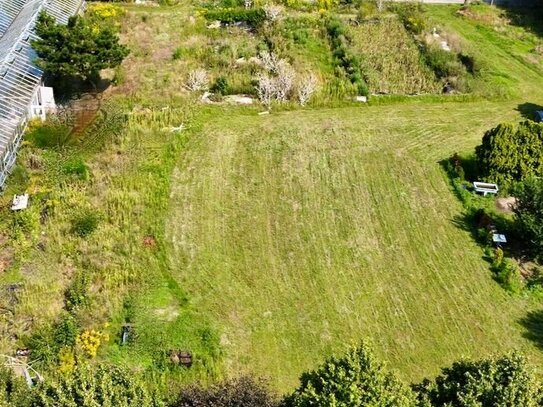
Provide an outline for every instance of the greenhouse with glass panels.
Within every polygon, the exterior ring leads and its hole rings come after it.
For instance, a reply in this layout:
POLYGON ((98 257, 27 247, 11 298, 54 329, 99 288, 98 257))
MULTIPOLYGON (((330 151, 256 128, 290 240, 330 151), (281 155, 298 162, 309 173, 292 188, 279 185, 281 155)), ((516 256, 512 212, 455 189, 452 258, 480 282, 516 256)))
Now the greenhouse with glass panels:
POLYGON ((4 186, 6 179, 13 167, 16 159, 16 155, 28 120, 37 117, 44 119, 47 111, 54 108, 54 100, 52 89, 42 86, 43 71, 34 62, 36 55, 31 46, 32 40, 37 39, 34 30, 35 22, 40 12, 45 11, 56 19, 60 23, 66 24, 70 17, 81 12, 84 6, 84 0, 0 0, 0 189, 4 186))

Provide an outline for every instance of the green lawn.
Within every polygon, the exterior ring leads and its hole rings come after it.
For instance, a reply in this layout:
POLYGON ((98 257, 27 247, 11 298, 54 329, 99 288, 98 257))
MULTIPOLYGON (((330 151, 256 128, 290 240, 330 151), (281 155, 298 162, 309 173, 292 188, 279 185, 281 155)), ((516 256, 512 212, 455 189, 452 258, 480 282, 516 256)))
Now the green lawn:
POLYGON ((261 117, 238 114, 212 114, 200 134, 191 140, 173 178, 168 234, 174 248, 170 255, 175 279, 187 290, 195 308, 210 316, 220 332, 230 373, 247 370, 272 377, 279 389, 286 390, 295 384, 298 374, 318 362, 324 356, 366 336, 372 339, 383 357, 410 379, 419 379, 462 356, 479 356, 516 347, 532 349, 522 338, 518 320, 527 313, 528 301, 508 296, 493 280, 479 248, 461 223, 461 207, 451 192, 448 181, 437 161, 473 146, 496 118, 515 117, 515 112, 502 104, 478 103, 476 115, 471 104, 415 105, 290 112, 261 117))

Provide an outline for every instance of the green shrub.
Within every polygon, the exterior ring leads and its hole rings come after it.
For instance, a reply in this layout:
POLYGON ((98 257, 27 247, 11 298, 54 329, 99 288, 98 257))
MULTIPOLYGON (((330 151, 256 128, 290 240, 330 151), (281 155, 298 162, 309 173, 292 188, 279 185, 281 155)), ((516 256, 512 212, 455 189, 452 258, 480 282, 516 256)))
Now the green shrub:
POLYGON ((517 233, 521 237, 533 254, 538 259, 543 259, 543 179, 526 181, 515 188, 514 194, 517 199, 517 203, 514 209, 515 217, 515 226, 517 233))
POLYGON ((178 60, 181 59, 183 51, 181 47, 177 47, 174 51, 172 55, 172 59, 174 60, 178 60))
POLYGON ((349 38, 347 34, 345 26, 336 18, 328 18, 325 24, 325 28, 332 49, 332 53, 336 67, 336 76, 341 78, 344 74, 354 86, 358 95, 368 95, 369 91, 361 70, 361 61, 359 57, 353 54, 349 48, 349 38))
POLYGON ((72 221, 72 225, 71 232, 75 234, 80 237, 87 237, 95 231, 98 226, 100 218, 96 213, 90 211, 86 211, 76 216, 72 221))
POLYGON ((68 175, 72 175, 82 180, 87 180, 89 177, 89 170, 87 166, 83 160, 79 157, 73 157, 64 163, 62 167, 63 172, 68 175))
POLYGON ((451 77, 459 77, 463 75, 465 71, 463 65, 458 59, 456 54, 452 52, 444 50, 436 46, 429 46, 427 45, 423 47, 423 54, 425 63, 432 69, 437 77, 441 79, 445 79, 451 77))
POLYGON ((58 348, 54 338, 52 329, 48 326, 40 326, 33 330, 31 336, 22 339, 25 346, 32 350, 31 357, 31 361, 39 364, 43 366, 49 366, 57 362, 58 348))
POLYGON ((65 407, 76 406, 80 407, 113 406, 126 407, 130 406, 147 407, 159 407, 164 406, 159 398, 151 394, 136 373, 127 370, 123 368, 104 365, 95 365, 79 364, 74 371, 66 375, 58 375, 40 383, 31 389, 32 397, 32 407, 44 407, 48 406, 65 407))
POLYGON ((46 122, 34 125, 30 125, 25 137, 28 140, 35 146, 39 148, 57 148, 62 147, 68 144, 70 140, 71 127, 68 123, 64 123, 56 118, 52 118, 47 121, 46 122))
POLYGON ((518 124, 503 123, 485 133, 481 144, 476 149, 477 162, 482 178, 487 181, 497 183, 502 191, 507 191, 517 182, 523 182, 532 178, 543 176, 543 124, 530 121, 526 121, 518 124))
POLYGON ((13 370, 1 366, 0 369, 0 406, 4 407, 15 406, 19 407, 20 406, 24 407, 30 405, 30 393, 28 390, 28 386, 24 378, 13 373, 13 370))
POLYGON ((498 283, 504 288, 509 291, 513 293, 519 293, 522 289, 522 281, 519 269, 515 262, 509 259, 505 259, 496 266, 493 270, 495 274, 495 278, 498 283))
POLYGON ((462 407, 473 406, 497 407, 502 406, 516 406, 533 407, 541 405, 541 384, 535 373, 528 365, 525 358, 518 354, 514 354, 476 361, 464 360, 455 363, 450 367, 442 369, 441 375, 431 381, 427 379, 420 384, 412 387, 419 393, 419 407, 441 406, 462 407))
POLYGON ((66 309, 71 312, 75 311, 79 308, 88 304, 88 300, 87 296, 90 283, 90 279, 87 272, 81 271, 77 271, 74 276, 70 286, 68 288, 65 293, 65 301, 66 309))
POLYGON ((399 17, 402 23, 407 30, 416 35, 421 34, 427 27, 427 20, 424 15, 424 11, 420 3, 391 3, 389 4, 389 8, 396 13, 399 17))
POLYGON ((34 235, 39 229, 39 213, 35 210, 30 208, 22 211, 18 211, 13 214, 13 233, 20 232, 26 235, 34 235))
POLYGON ((415 407, 415 397, 413 392, 392 373, 387 370, 367 344, 363 343, 357 347, 351 347, 343 357, 330 357, 315 370, 303 374, 300 378, 300 386, 290 395, 286 397, 283 406, 288 407, 333 406, 380 406, 415 407))
POLYGON ((502 249, 500 248, 496 248, 494 252, 493 267, 500 267, 502 263, 504 260, 504 253, 502 249))
POLYGON ((264 382, 257 381, 250 377, 242 377, 233 380, 227 381, 208 387, 204 387, 194 386, 183 389, 179 397, 169 407, 272 407, 277 406, 277 403, 264 382))
POLYGON ((258 27, 265 21, 266 17, 264 10, 260 8, 247 9, 243 8, 229 8, 227 9, 222 9, 208 10, 203 14, 207 20, 213 21, 217 20, 225 24, 231 24, 239 22, 243 22, 253 27, 258 27))
POLYGON ((221 95, 225 95, 229 94, 230 87, 227 78, 224 76, 219 76, 215 81, 211 87, 211 91, 215 93, 217 93, 221 95))
MULTIPOLYGON (((74 317, 68 313, 64 313, 61 317, 59 321, 54 325, 53 330, 53 336, 56 344, 58 345, 59 349, 62 347, 71 347, 75 345, 76 338, 78 334, 79 328, 76 321, 74 317)), ((76 294, 72 291, 69 296, 76 294)))

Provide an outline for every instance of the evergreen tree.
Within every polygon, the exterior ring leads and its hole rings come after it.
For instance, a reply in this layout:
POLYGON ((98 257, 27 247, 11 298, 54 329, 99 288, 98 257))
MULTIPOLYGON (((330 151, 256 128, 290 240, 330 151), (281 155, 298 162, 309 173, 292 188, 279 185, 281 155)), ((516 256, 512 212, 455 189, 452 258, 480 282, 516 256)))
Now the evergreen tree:
POLYGON ((67 25, 57 24, 52 16, 42 12, 38 17, 35 30, 40 39, 33 41, 32 45, 38 56, 37 63, 44 71, 57 77, 78 77, 84 80, 95 80, 99 78, 99 72, 103 69, 117 67, 129 53, 128 48, 120 44, 118 36, 111 24, 101 23, 95 19, 76 16, 70 18, 67 25))

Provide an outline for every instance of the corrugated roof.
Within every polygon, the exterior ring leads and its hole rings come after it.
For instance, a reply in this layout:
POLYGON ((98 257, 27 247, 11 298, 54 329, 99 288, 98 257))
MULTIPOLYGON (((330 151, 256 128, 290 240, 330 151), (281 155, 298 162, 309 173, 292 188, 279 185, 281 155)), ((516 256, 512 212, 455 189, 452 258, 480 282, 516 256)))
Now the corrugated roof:
POLYGON ((41 82, 43 71, 34 64, 36 55, 31 46, 31 41, 38 38, 33 31, 38 14, 43 10, 55 18, 57 22, 66 24, 70 16, 76 15, 84 4, 84 0, 0 0, 0 188, 4 184, 6 175, 13 165, 16 151, 20 142, 20 136, 26 124, 26 116, 34 95, 41 82))

